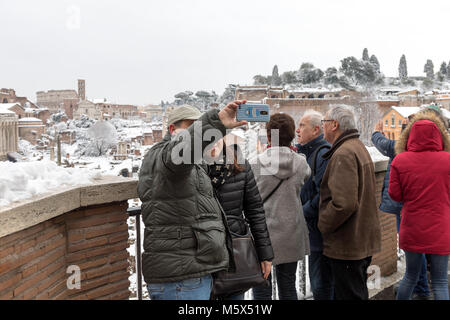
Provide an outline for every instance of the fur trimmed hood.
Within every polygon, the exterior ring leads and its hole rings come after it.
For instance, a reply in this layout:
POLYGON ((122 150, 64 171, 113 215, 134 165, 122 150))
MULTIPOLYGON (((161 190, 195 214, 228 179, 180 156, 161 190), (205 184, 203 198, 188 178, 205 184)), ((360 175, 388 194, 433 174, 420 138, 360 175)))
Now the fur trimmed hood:
POLYGON ((450 152, 450 138, 449 134, 445 128, 445 126, 437 115, 432 112, 421 112, 416 114, 402 133, 395 146, 395 152, 398 154, 407 151, 421 151, 423 147, 423 150, 433 150, 433 146, 435 151, 443 151, 450 152), (414 126, 419 120, 421 124, 427 124, 426 120, 430 121, 436 126, 431 126, 438 129, 440 133, 440 140, 436 130, 433 132, 434 136, 421 140, 420 134, 422 129, 418 129, 418 125, 414 126), (443 148, 439 147, 443 144, 443 148))

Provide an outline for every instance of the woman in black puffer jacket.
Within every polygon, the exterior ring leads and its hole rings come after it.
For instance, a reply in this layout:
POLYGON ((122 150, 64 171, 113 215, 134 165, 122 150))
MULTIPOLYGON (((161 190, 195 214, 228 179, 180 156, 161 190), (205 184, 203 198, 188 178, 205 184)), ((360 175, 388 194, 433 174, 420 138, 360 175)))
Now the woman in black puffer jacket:
MULTIPOLYGON (((237 159, 244 159, 238 145, 234 144, 226 146, 222 138, 215 146, 211 153, 212 156, 215 160, 215 164, 209 166, 209 174, 213 186, 226 215, 230 231, 233 233, 245 235, 247 231, 244 220, 248 223, 251 232, 255 242, 256 249, 261 265, 266 280, 271 270, 271 262, 274 257, 266 222, 264 208, 252 170, 247 160, 243 163, 239 164, 237 159), (226 160, 227 149, 229 154, 234 154, 234 164, 227 164, 226 160)), ((244 292, 221 298, 235 300, 244 300, 244 292)))

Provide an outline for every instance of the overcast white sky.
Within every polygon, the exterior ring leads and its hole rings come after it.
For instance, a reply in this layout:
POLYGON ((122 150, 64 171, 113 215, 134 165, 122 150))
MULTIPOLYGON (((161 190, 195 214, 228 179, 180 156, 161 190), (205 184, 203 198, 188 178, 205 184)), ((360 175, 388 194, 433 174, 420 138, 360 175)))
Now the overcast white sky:
POLYGON ((181 91, 213 90, 220 95, 229 83, 250 84, 255 74, 271 74, 273 66, 277 63, 280 72, 298 69, 302 62, 310 62, 323 69, 332 66, 339 67, 341 59, 348 56, 361 58, 364 47, 377 56, 385 76, 396 76, 400 57, 406 55, 409 75, 423 75, 423 67, 427 59, 433 59, 436 73, 442 61, 450 61, 450 0, 316 0, 312 1, 264 0, 253 1, 239 0, 214 1, 210 0, 129 0, 125 1, 107 0, 0 0, 0 87, 15 88, 18 95, 27 96, 35 102, 35 91, 54 89, 76 89, 78 78, 86 79, 87 98, 105 98, 122 103, 145 104, 172 101, 175 94, 181 91))

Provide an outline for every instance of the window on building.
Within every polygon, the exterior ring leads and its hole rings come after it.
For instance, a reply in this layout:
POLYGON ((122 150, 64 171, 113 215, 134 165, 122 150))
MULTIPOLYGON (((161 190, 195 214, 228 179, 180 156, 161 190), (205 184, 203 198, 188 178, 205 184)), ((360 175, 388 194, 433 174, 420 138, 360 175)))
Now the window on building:
POLYGON ((290 97, 289 98, 293 99, 294 98, 296 97, 292 94, 288 96, 290 97))
POLYGON ((3 103, 8 103, 8 102, 7 98, 4 98, 3 101, 3 103))
POLYGON ((391 118, 391 127, 394 128, 395 128, 395 118, 391 118))
POLYGON ((271 98, 277 98, 277 96, 276 95, 272 95, 271 98))
POLYGON ((314 96, 315 95, 311 94, 307 97, 310 98, 314 98, 314 96))
POLYGON ((388 120, 385 120, 385 127, 389 126, 388 125, 388 120))
POLYGON ((321 94, 317 97, 320 98, 324 98, 324 94, 321 94))
POLYGON ((398 122, 398 126, 401 127, 402 126, 402 122, 401 118, 398 122))

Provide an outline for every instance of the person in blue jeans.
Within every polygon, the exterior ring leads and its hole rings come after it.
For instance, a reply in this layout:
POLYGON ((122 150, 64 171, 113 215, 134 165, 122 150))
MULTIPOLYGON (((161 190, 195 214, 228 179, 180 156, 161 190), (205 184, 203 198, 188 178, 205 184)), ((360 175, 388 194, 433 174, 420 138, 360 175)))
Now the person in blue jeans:
MULTIPOLYGON (((381 201, 379 209, 384 212, 388 213, 395 214, 397 225, 397 234, 400 230, 402 203, 392 200, 388 193, 389 181, 392 160, 395 158, 395 140, 390 140, 383 135, 383 123, 381 120, 376 126, 371 139, 373 144, 381 154, 389 158, 389 160, 383 184, 382 190, 381 201)), ((430 299, 431 293, 428 283, 427 274, 427 262, 425 254, 421 254, 422 263, 419 278, 415 286, 414 291, 415 298, 420 299, 430 299)))
MULTIPOLYGON (((435 300, 449 300, 448 283, 448 267, 449 255, 429 254, 430 264, 430 272, 434 295, 435 300)), ((397 300, 408 300, 414 287, 416 286, 419 275, 422 271, 423 261, 423 253, 418 253, 407 251, 405 249, 406 263, 407 271, 402 281, 397 293, 397 300)))
POLYGON ((151 300, 209 300, 212 287, 212 278, 211 273, 202 277, 193 278, 169 283, 160 283, 148 284, 147 287, 151 300))
POLYGON ((307 161, 312 170, 311 176, 302 188, 300 194, 304 215, 309 230, 310 252, 308 261, 309 273, 309 277, 314 300, 333 300, 333 283, 331 270, 323 255, 323 243, 322 236, 317 226, 319 214, 320 184, 328 162, 321 156, 330 149, 330 145, 324 138, 321 124, 322 114, 316 111, 311 110, 307 110, 299 122, 297 130, 297 152, 302 153, 307 157, 307 161))

